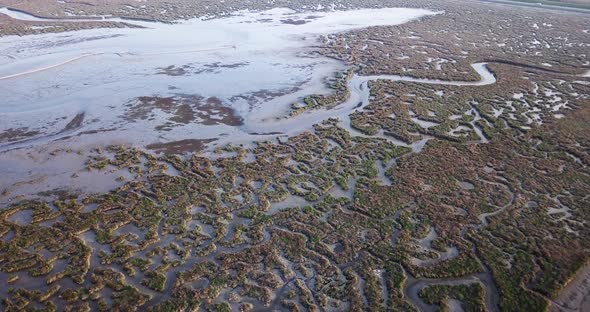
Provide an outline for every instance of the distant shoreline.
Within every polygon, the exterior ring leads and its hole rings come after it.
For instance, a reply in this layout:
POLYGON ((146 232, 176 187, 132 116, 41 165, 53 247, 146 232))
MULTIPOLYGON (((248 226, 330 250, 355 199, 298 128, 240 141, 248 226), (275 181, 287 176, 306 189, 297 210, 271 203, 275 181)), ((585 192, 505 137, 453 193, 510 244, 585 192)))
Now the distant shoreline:
MULTIPOLYGON (((0 7, 0 9, 4 9, 15 12, 25 14, 38 19, 42 22, 107 22, 111 22, 113 21, 108 19, 120 19, 121 21, 116 22, 131 22, 136 21, 140 22, 157 23, 172 24, 172 22, 162 21, 155 19, 144 18, 138 17, 114 16, 71 16, 65 17, 47 16, 43 16, 20 9, 11 7, 0 7)), ((8 16, 14 19, 22 21, 27 21, 10 16, 8 16)))
POLYGON ((545 9, 565 11, 569 12, 582 13, 590 14, 590 7, 586 9, 587 8, 582 8, 563 5, 553 4, 546 4, 541 0, 538 2, 530 2, 515 0, 481 0, 479 1, 487 2, 503 4, 514 5, 539 8, 545 9))

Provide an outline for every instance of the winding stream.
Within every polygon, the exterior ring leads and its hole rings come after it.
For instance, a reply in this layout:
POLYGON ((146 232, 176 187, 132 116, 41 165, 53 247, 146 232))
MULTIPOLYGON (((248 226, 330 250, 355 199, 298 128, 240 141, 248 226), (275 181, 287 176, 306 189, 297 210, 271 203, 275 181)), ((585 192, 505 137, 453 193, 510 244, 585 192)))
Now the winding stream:
POLYGON ((429 312, 437 311, 437 307, 432 305, 427 304, 420 298, 419 293, 425 287, 433 285, 449 285, 453 286, 460 285, 468 285, 481 282, 485 290, 485 303, 487 311, 495 312, 498 311, 497 304, 497 300, 493 297, 496 295, 490 286, 493 281, 490 275, 486 273, 478 273, 480 274, 475 274, 457 278, 441 278, 431 279, 427 278, 415 279, 408 275, 408 279, 404 288, 404 295, 417 307, 422 311, 429 312))
MULTIPOLYGON (((269 131, 286 133, 299 132, 303 129, 308 129, 320 122, 329 118, 339 118, 342 122, 342 126, 346 129, 357 133, 352 133, 358 136, 358 131, 354 131, 350 125, 350 120, 349 116, 352 112, 361 110, 369 104, 370 90, 367 82, 379 80, 399 81, 441 85, 472 86, 483 86, 495 83, 496 79, 494 75, 487 67, 487 63, 475 63, 470 66, 480 75, 480 81, 453 81, 408 77, 410 76, 390 75, 360 76, 356 74, 348 81, 348 88, 350 95, 346 101, 330 109, 319 109, 303 113, 300 115, 286 119, 279 119, 262 123, 253 121, 248 128, 253 131, 259 131, 263 129, 269 131)), ((401 142, 394 142, 399 145, 405 145, 401 142)), ((391 140, 392 138, 386 137, 391 140)))
POLYGON ((482 224, 482 226, 487 226, 489 223, 488 218, 497 215, 501 213, 511 206, 512 206, 516 198, 516 196, 508 186, 504 184, 496 182, 484 181, 484 183, 485 183, 498 186, 504 188, 509 192, 510 196, 509 202, 507 204, 492 212, 487 213, 483 213, 478 216, 478 218, 482 224))

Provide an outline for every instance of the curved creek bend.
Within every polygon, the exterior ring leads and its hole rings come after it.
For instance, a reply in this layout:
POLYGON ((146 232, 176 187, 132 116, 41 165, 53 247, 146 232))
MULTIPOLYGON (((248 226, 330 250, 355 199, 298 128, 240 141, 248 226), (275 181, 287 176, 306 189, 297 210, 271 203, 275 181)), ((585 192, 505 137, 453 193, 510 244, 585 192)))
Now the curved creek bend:
MULTIPOLYGON (((38 191, 67 186, 69 176, 83 165, 82 157, 73 156, 57 159, 42 156, 26 157, 22 155, 41 154, 56 148, 72 147, 81 148, 114 144, 130 144, 143 146, 157 142, 171 142, 189 139, 215 139, 208 149, 230 143, 243 143, 300 133, 329 118, 339 118, 342 126, 354 135, 364 135, 351 127, 349 114, 368 105, 370 100, 369 82, 379 80, 474 87, 492 84, 497 80, 484 63, 471 64, 480 77, 480 81, 450 81, 415 78, 397 75, 353 76, 348 80, 349 97, 346 101, 330 109, 312 110, 286 119, 291 104, 307 95, 331 93, 323 81, 334 72, 347 69, 340 63, 308 52, 320 36, 364 27, 399 24, 438 13, 415 9, 392 9, 297 13, 283 8, 259 13, 242 12, 231 17, 206 21, 194 20, 172 25, 138 22, 148 29, 100 29, 61 34, 34 35, 15 42, 11 37, 0 38, 0 94, 4 100, 0 105, 0 130, 25 129, 36 134, 21 139, 0 143, 0 160, 5 164, 0 171, 5 178, 0 184, 0 190, 19 182, 41 180, 42 185, 29 188, 38 191), (206 112, 185 118, 170 102, 157 103, 162 98, 175 100, 206 112), (25 170, 33 166, 39 168, 34 175, 25 170)), ((496 310, 497 294, 488 272, 456 279, 409 279, 405 292, 412 302, 425 311, 433 310, 419 299, 418 293, 423 287, 434 284, 468 284, 481 281, 486 287, 486 307, 492 311, 496 310)), ((99 177, 82 176, 81 184, 96 191, 112 189, 113 175, 99 177)), ((377 135, 419 153, 431 136, 411 145, 381 134, 377 135)), ((18 19, 37 18, 4 9, 0 13, 12 12, 10 16, 18 19)), ((303 204, 296 198, 284 200, 280 205, 303 204)), ((382 164, 381 171, 386 171, 391 164, 382 164)), ((480 216, 484 225, 486 216, 490 214, 480 216)), ((482 142, 488 141, 478 132, 482 142)))

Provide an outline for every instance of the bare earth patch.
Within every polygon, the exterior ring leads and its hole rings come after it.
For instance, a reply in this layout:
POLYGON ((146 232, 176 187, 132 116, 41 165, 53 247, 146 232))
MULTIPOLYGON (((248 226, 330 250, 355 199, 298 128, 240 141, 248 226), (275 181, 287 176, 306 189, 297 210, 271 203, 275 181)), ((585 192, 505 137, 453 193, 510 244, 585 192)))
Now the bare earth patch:
POLYGON ((206 144, 216 141, 216 139, 186 139, 177 141, 165 143, 158 143, 150 144, 146 146, 147 149, 155 151, 157 153, 171 154, 175 154, 196 153, 202 151, 206 146, 206 144))

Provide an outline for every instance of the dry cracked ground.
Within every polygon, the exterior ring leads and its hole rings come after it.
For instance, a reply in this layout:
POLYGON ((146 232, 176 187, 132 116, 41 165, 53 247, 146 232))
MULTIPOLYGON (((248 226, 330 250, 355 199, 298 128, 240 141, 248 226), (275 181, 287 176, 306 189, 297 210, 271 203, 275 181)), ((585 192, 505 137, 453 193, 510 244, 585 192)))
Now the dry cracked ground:
MULTIPOLYGON (((390 74, 445 80, 479 80, 472 63, 485 62, 498 81, 487 86, 455 86, 381 80, 370 82, 370 104, 351 112, 348 121, 330 119, 297 136, 256 143, 255 147, 225 146, 211 154, 157 155, 137 148, 116 146, 88 152, 87 170, 121 172, 122 186, 105 194, 77 194, 66 190, 11 204, 0 211, 0 280, 5 287, 0 291, 3 310, 130 311, 243 311, 266 310, 315 311, 544 311, 582 311, 588 308, 588 265, 590 257, 590 79, 583 76, 590 67, 590 16, 469 1, 389 1, 347 2, 336 8, 368 6, 403 6, 431 8, 445 13, 397 26, 377 27, 324 37, 315 50, 319 54, 341 60, 359 75, 390 74), (419 149, 408 148, 415 142, 427 143, 419 149)), ((317 2, 277 2, 143 1, 120 1, 50 3, 47 15, 102 14, 169 20, 194 16, 213 15, 250 6, 257 9, 279 6, 317 7, 317 2)), ((343 88, 329 97, 317 97, 305 109, 337 105, 348 92, 343 88)), ((39 14, 38 1, 4 1, 0 3, 39 14)))

